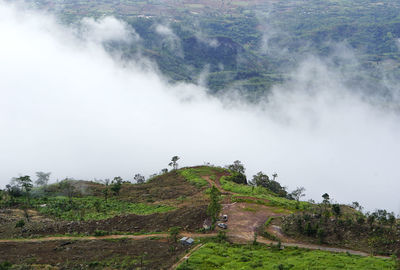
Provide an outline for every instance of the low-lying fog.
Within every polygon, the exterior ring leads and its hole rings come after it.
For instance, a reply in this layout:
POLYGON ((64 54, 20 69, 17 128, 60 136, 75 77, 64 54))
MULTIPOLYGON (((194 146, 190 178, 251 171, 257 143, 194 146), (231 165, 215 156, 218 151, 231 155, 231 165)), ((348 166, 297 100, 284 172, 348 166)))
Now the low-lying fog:
POLYGON ((299 186, 305 186, 308 199, 321 200, 321 195, 326 192, 335 200, 342 203, 358 201, 369 210, 383 207, 399 214, 400 204, 398 193, 400 186, 400 171, 397 159, 400 153, 400 123, 398 114, 385 109, 385 104, 371 104, 342 86, 342 73, 329 68, 324 60, 311 57, 292 73, 292 81, 275 88, 268 102, 262 102, 258 105, 207 96, 204 88, 189 84, 169 85, 163 77, 143 59, 138 63, 121 63, 104 50, 101 43, 107 41, 140 42, 140 38, 123 23, 112 18, 96 21, 89 19, 83 20, 79 29, 67 28, 57 23, 51 16, 30 11, 0 1, 0 183, 2 187, 14 176, 27 174, 33 176, 35 171, 51 171, 53 180, 72 176, 77 179, 110 178, 119 175, 131 181, 135 173, 151 174, 165 168, 173 155, 181 156, 180 166, 189 166, 209 162, 216 165, 226 165, 238 159, 244 163, 249 177, 261 170, 268 174, 278 172, 278 180, 291 190, 299 186))

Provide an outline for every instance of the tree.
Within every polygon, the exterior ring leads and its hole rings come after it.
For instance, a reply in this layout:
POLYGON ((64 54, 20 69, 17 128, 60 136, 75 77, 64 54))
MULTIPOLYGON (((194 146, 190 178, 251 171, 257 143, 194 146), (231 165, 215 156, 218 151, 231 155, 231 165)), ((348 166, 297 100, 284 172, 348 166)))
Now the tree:
POLYGON ((46 186, 48 184, 49 178, 51 174, 51 172, 46 173, 42 172, 36 172, 37 180, 35 182, 36 185, 39 186, 46 186))
POLYGON ((70 204, 72 203, 72 198, 74 194, 75 190, 75 187, 71 184, 72 179, 66 178, 60 182, 59 185, 59 186, 62 191, 64 195, 68 197, 70 204))
POLYGON ((260 171, 255 175, 253 175, 253 178, 251 182, 255 184, 257 186, 267 187, 270 180, 268 176, 269 175, 267 175, 260 171))
POLYGON ((341 215, 341 209, 339 204, 333 204, 332 206, 332 210, 335 216, 338 217, 341 215))
POLYGON ((22 176, 18 178, 15 179, 16 182, 18 186, 20 186, 25 192, 26 199, 28 206, 29 204, 30 191, 31 191, 33 187, 32 181, 30 178, 30 176, 26 175, 27 176, 22 176))
POLYGON ((352 202, 351 207, 357 210, 362 211, 363 209, 363 207, 356 201, 354 202, 352 202))
POLYGON ((220 197, 220 193, 218 189, 213 185, 210 192, 210 202, 207 209, 207 214, 211 217, 212 225, 213 226, 214 226, 218 218, 219 213, 221 210, 220 197))
POLYGON ((109 179, 105 179, 103 182, 105 186, 104 190, 103 188, 103 193, 105 201, 107 202, 109 194, 109 187, 110 181, 109 179))
POLYGON ((180 231, 180 227, 174 226, 169 229, 170 239, 175 243, 177 242, 179 235, 180 231))
POLYGON ((165 174, 168 173, 168 169, 166 168, 165 168, 161 170, 161 174, 165 174))
POLYGON ((113 191, 114 195, 117 195, 118 196, 120 191, 122 187, 122 185, 123 179, 121 177, 117 176, 118 177, 114 177, 114 178, 111 185, 111 190, 113 191))
POLYGON ((231 175, 226 177, 225 179, 229 181, 235 182, 235 183, 247 185, 247 180, 246 175, 243 174, 238 172, 232 172, 231 175))
POLYGON ((388 218, 387 221, 391 228, 393 228, 393 227, 396 223, 396 218, 393 212, 388 214, 388 218))
POLYGON ((305 190, 307 190, 303 187, 297 187, 296 189, 289 194, 289 196, 297 201, 299 201, 301 197, 304 197, 305 195, 305 190))
MULTIPOLYGON (((267 175, 260 171, 255 175, 253 177, 252 182, 257 186, 261 186, 268 189, 276 194, 281 197, 287 197, 287 193, 286 188, 281 186, 280 183, 274 180, 270 180, 271 179, 267 175)), ((274 179, 277 177, 275 175, 274 179)))
POLYGON ((233 162, 233 164, 225 166, 230 170, 230 171, 239 173, 243 174, 245 173, 245 169, 243 163, 242 165, 241 161, 237 160, 233 162))
POLYGON ((135 174, 134 179, 137 184, 143 184, 145 181, 145 177, 143 175, 139 174, 135 174))
POLYGON ((322 195, 323 201, 323 203, 326 204, 330 204, 330 198, 329 194, 325 193, 322 195))
POLYGON ((178 164, 177 162, 180 158, 177 156, 173 156, 170 163, 168 165, 172 167, 174 171, 175 170, 178 169, 178 164))
POLYGON ((23 195, 22 191, 19 186, 18 186, 14 184, 10 183, 11 184, 6 185, 6 192, 8 195, 10 199, 11 203, 14 203, 15 198, 19 197, 23 195))

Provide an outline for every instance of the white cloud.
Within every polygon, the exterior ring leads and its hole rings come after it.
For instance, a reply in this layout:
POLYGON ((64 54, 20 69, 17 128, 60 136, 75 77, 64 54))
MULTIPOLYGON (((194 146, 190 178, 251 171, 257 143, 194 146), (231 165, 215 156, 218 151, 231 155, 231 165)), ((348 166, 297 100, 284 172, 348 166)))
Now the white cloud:
POLYGON ((178 56, 182 58, 184 57, 184 55, 181 44, 181 40, 179 38, 173 31, 171 28, 165 25, 163 25, 159 24, 155 26, 156 33, 158 33, 161 37, 162 35, 163 40, 168 47, 170 51, 171 52, 178 56))
POLYGON ((119 41, 130 42, 139 38, 139 37, 132 28, 131 28, 125 23, 113 17, 105 17, 97 20, 90 18, 84 18, 81 23, 81 34, 83 38, 96 42, 119 41))
MULTIPOLYGON (((170 85, 154 71, 142 71, 135 62, 128 66, 119 63, 106 53, 100 43, 105 40, 124 37, 124 30, 115 36, 96 30, 97 42, 79 39, 74 30, 60 26, 50 17, 26 11, 21 11, 0 1, 0 31, 1 35, 0 66, 0 179, 2 186, 19 173, 34 175, 35 171, 52 171, 55 177, 96 178, 109 178, 118 175, 131 180, 136 172, 149 174, 165 167, 171 157, 176 154, 182 157, 182 165, 201 164, 205 161, 223 165, 240 158, 248 168, 249 177, 260 169, 270 174, 276 171, 281 182, 289 187, 306 186, 308 196, 318 200, 321 194, 327 192, 340 202, 359 201, 370 209, 383 208, 399 211, 400 203, 397 194, 400 176, 397 161, 400 151, 400 127, 398 115, 371 105, 343 86, 341 74, 332 70, 320 59, 311 58, 292 74, 292 81, 275 88, 267 103, 255 105, 235 101, 229 102, 207 96, 204 88, 189 84, 170 85)), ((123 24, 112 22, 114 26, 123 24)))
POLYGON ((156 26, 156 32, 161 35, 168 36, 176 37, 176 36, 172 30, 168 27, 164 25, 160 25, 160 24, 156 26))

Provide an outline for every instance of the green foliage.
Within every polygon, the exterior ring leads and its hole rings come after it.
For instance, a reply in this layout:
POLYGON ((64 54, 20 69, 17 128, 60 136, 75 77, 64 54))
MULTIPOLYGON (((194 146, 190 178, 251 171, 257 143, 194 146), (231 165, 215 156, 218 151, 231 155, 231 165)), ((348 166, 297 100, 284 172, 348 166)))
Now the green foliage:
POLYGON ((218 189, 213 185, 210 192, 210 202, 207 209, 207 214, 211 217, 212 223, 213 227, 214 226, 218 218, 219 212, 220 212, 222 207, 220 203, 220 193, 218 189))
POLYGON ((266 227, 267 228, 274 219, 274 217, 269 217, 267 221, 264 223, 264 227, 266 227))
POLYGON ((35 182, 36 185, 39 186, 46 186, 48 184, 51 173, 49 171, 48 173, 42 172, 36 172, 37 180, 35 182))
POLYGON ((6 270, 11 269, 12 265, 10 262, 4 261, 5 262, 0 262, 0 270, 6 270))
POLYGON ((245 173, 245 169, 244 165, 240 162, 242 161, 236 160, 233 164, 225 166, 228 168, 226 169, 228 169, 232 172, 243 174, 245 173))
POLYGON ((202 178, 197 170, 193 168, 189 168, 181 170, 178 172, 188 181, 196 186, 201 188, 202 187, 208 186, 208 182, 202 178))
POLYGON ((99 197, 95 197, 89 196, 81 198, 74 198, 70 201, 65 197, 59 196, 61 197, 49 197, 46 202, 46 206, 42 207, 39 205, 43 204, 43 199, 36 199, 32 202, 39 212, 43 214, 48 215, 67 220, 98 220, 110 218, 117 215, 124 214, 131 214, 146 215, 156 213, 166 212, 174 209, 174 207, 161 205, 138 203, 132 203, 115 199, 110 199, 106 202, 99 197))
POLYGON ((303 249, 287 247, 282 250, 276 248, 272 249, 262 245, 236 245, 223 242, 221 243, 208 243, 193 253, 188 262, 178 266, 177 270, 187 269, 206 270, 219 269, 231 270, 240 269, 290 269, 294 270, 313 269, 329 269, 333 270, 338 269, 374 269, 378 270, 385 269, 394 269, 394 261, 389 259, 384 259, 372 257, 364 257, 342 253, 332 253, 324 251, 314 251, 303 249))
POLYGON ((217 237, 217 241, 219 242, 223 242, 227 240, 226 231, 218 231, 217 237))
POLYGON ((66 178, 66 179, 60 182, 59 184, 59 188, 62 192, 62 194, 63 194, 69 198, 70 202, 72 201, 72 197, 74 196, 75 188, 72 183, 71 179, 66 178))
POLYGON ((18 178, 15 179, 16 183, 27 193, 29 193, 31 190, 33 186, 32 181, 30 178, 30 176, 26 175, 27 176, 22 176, 18 178))
POLYGON ((238 172, 234 172, 229 176, 225 176, 225 180, 234 182, 238 184, 240 184, 247 185, 247 181, 246 176, 242 173, 238 172))
POLYGON ((380 211, 381 215, 376 212, 367 216, 367 223, 365 217, 361 212, 357 212, 353 209, 349 207, 341 206, 335 204, 329 205, 322 203, 311 208, 305 211, 296 213, 282 218, 282 228, 285 233, 292 237, 297 237, 310 242, 318 242, 338 246, 345 246, 350 248, 383 255, 389 255, 395 253, 400 247, 398 241, 399 228, 389 224, 383 220, 383 215, 388 212, 380 211), (381 222, 376 216, 380 216, 381 222))
POLYGON ((95 236, 103 236, 111 234, 107 231, 101 230, 95 230, 94 235, 95 236))
POLYGON ((122 187, 122 182, 123 182, 122 178, 118 176, 114 178, 111 184, 111 190, 114 194, 114 195, 118 196, 120 191, 122 187))
POLYGON ((24 191, 26 199, 26 202, 29 206, 30 202, 30 191, 32 190, 33 186, 32 181, 30 178, 30 176, 26 175, 27 176, 22 176, 14 179, 18 187, 19 187, 24 191))
POLYGON ((218 173, 222 173, 226 172, 226 170, 222 168, 217 167, 205 166, 198 166, 200 167, 185 168, 181 169, 178 171, 186 180, 190 182, 196 186, 201 188, 202 187, 208 186, 208 182, 204 179, 203 180, 202 176, 206 176, 211 178, 209 179, 216 179, 216 174, 218 173))
POLYGON ((169 228, 169 233, 171 241, 175 243, 176 243, 179 237, 180 230, 181 228, 176 226, 169 228))
POLYGON ((272 180, 265 174, 260 171, 255 175, 254 175, 252 180, 252 184, 266 188, 270 190, 276 194, 281 197, 287 197, 287 193, 284 187, 281 186, 279 182, 275 181, 275 179, 277 176, 277 174, 274 174, 272 180))
POLYGON ((341 214, 341 209, 339 204, 333 204, 332 206, 332 210, 335 216, 340 216, 341 214))
POLYGON ((167 165, 170 166, 174 169, 172 170, 174 170, 178 169, 178 165, 177 161, 181 158, 177 156, 173 156, 171 159, 171 162, 167 165))
POLYGON ((285 209, 294 210, 300 209, 301 210, 308 208, 310 205, 309 203, 300 201, 300 202, 295 201, 280 197, 279 197, 274 193, 267 189, 263 187, 257 187, 245 185, 240 185, 226 180, 225 176, 220 178, 220 182, 223 189, 229 191, 242 195, 251 196, 256 198, 268 200, 267 205, 272 206, 277 206, 281 207, 285 209))
POLYGON ((22 219, 18 221, 15 226, 17 228, 21 228, 25 226, 25 221, 22 219))

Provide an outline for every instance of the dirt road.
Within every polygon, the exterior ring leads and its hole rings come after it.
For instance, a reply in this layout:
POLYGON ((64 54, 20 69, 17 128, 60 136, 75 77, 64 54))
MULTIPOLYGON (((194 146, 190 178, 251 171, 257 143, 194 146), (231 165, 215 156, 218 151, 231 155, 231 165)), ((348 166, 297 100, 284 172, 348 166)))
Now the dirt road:
MULTIPOLYGON (((223 205, 221 213, 228 215, 228 222, 225 222, 228 226, 227 236, 231 241, 239 243, 248 243, 254 241, 254 235, 258 228, 264 224, 269 217, 277 217, 285 215, 284 213, 276 213, 273 208, 263 205, 248 203, 232 203, 223 205)), ((288 237, 280 230, 280 227, 272 225, 268 231, 279 238, 283 242, 280 244, 284 247, 295 247, 333 252, 340 252, 363 256, 370 256, 370 254, 365 252, 360 251, 312 244, 304 243, 300 243, 295 240, 288 237)), ((213 181, 208 177, 203 177, 210 185, 215 185, 222 194, 233 194, 238 195, 238 194, 224 190, 218 181, 213 181)), ((267 244, 277 244, 279 243, 261 237, 257 237, 257 242, 267 244)), ((379 256, 374 257, 387 258, 391 257, 379 256)))
MULTIPOLYGON (((94 236, 83 236, 79 237, 73 236, 58 236, 50 237, 32 238, 10 239, 0 239, 0 243, 11 242, 41 242, 46 241, 69 240, 92 240, 115 239, 130 239, 137 240, 149 238, 153 237, 157 237, 164 238, 169 237, 169 234, 154 234, 132 235, 116 235, 94 236)), ((216 236, 216 233, 203 234, 197 233, 190 233, 184 232, 179 235, 184 236, 195 238, 210 237, 216 236)))

